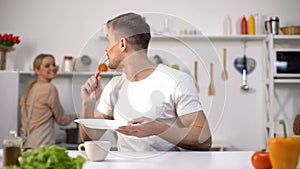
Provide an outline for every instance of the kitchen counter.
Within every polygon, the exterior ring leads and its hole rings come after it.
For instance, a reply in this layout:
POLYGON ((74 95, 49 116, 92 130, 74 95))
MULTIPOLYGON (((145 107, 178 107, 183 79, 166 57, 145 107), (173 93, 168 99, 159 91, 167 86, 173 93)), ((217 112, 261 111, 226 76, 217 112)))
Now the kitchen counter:
MULTIPOLYGON (((253 168, 251 162, 252 151, 242 151, 208 152, 143 152, 114 152, 110 152, 105 161, 101 162, 93 162, 87 161, 83 168, 90 169, 98 168, 105 169, 120 169, 118 168, 127 169, 153 169, 157 168, 172 169, 180 169, 184 168, 193 169, 197 169, 201 168, 206 169, 248 169, 253 168)), ((69 156, 75 157, 80 154, 78 151, 69 151, 69 156)))
MULTIPOLYGON (((182 152, 126 152, 110 151, 105 161, 101 162, 92 162, 87 160, 83 167, 85 169, 146 169, 154 169, 158 168, 171 169, 180 169, 184 168, 193 169, 197 169, 201 168, 206 169, 248 169, 253 168, 250 161, 253 151, 229 151, 219 152, 215 151, 207 152, 198 152, 194 151, 182 152)), ((69 150, 69 156, 74 157, 81 154, 79 151, 69 150)), ((0 151, 0 169, 2 166, 2 148, 0 151)))
MULTIPOLYGON (((254 152, 252 151, 226 151, 220 152, 216 151, 204 152, 195 151, 179 152, 126 152, 110 151, 105 161, 101 162, 92 162, 87 160, 83 167, 85 169, 146 169, 157 169, 161 168, 168 169, 181 169, 185 168, 192 169, 200 169, 198 168, 207 169, 253 169, 251 162, 251 157, 254 152)), ((68 150, 69 156, 74 157, 81 154, 80 152, 72 150, 68 150)), ((0 158, 1 164, 0 169, 2 166, 2 148, 0 151, 0 158)), ((300 168, 299 162, 297 168, 300 168)))
MULTIPOLYGON (((111 151, 108 155, 105 161, 101 162, 91 162, 87 160, 83 168, 86 169, 151 169, 161 169, 159 168, 168 169, 208 169, 252 169, 254 168, 251 163, 251 157, 255 151, 213 151, 203 152, 197 151, 175 152, 123 152, 111 151)), ((72 157, 75 157, 81 153, 77 151, 69 151, 69 155, 72 157)), ((297 169, 300 169, 300 164, 298 163, 297 169)))

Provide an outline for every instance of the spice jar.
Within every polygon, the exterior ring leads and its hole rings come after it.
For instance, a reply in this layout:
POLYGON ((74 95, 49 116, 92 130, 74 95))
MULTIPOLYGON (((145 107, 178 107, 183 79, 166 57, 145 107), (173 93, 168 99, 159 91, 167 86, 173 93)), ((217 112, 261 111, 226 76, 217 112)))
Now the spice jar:
POLYGON ((72 72, 73 70, 73 65, 74 67, 73 62, 73 57, 71 56, 64 56, 64 58, 62 66, 62 71, 65 72, 72 72))
POLYGON ((22 143, 22 138, 17 136, 17 135, 16 131, 9 131, 9 135, 5 137, 4 136, 3 143, 3 168, 7 166, 19 165, 19 163, 18 159, 21 155, 22 143))

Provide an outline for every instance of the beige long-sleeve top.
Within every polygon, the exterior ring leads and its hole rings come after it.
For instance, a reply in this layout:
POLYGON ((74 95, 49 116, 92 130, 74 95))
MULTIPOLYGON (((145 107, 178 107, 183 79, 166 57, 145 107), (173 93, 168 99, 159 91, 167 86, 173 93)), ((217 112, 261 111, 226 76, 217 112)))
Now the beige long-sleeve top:
MULTIPOLYGON (((56 88, 53 84, 49 83, 36 83, 29 92, 28 97, 26 103, 26 107, 24 104, 22 107, 22 124, 24 128, 26 125, 26 118, 28 114, 33 96, 34 91, 35 91, 34 102, 33 100, 32 111, 31 116, 29 120, 29 133, 30 133, 44 123, 51 118, 54 118, 56 122, 60 125, 66 125, 68 124, 78 116, 75 114, 65 114, 64 110, 60 102, 58 92, 56 88)), ((53 130, 54 133, 54 129, 50 129, 48 130, 53 130)))

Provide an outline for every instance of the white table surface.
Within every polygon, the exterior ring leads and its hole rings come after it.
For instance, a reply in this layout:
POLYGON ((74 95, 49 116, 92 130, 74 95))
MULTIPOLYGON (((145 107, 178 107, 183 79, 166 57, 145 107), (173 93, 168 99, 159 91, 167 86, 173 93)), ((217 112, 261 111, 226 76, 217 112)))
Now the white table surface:
MULTIPOLYGON (((99 162, 92 162, 87 160, 83 167, 85 169, 253 169, 251 162, 251 157, 254 151, 226 151, 220 152, 216 151, 204 152, 191 151, 187 152, 124 152, 110 151, 105 161, 99 162)), ((77 151, 67 151, 71 157, 75 157, 78 155, 82 155, 77 151)), ((2 166, 2 148, 0 151, 0 169, 2 166)), ((299 168, 299 162, 297 168, 299 168)))
MULTIPOLYGON (((251 157, 254 152, 250 151, 227 151, 223 152, 110 152, 105 161, 101 162, 92 162, 88 161, 85 163, 83 168, 88 169, 152 169, 161 169, 159 168, 168 169, 232 169, 248 169, 253 168, 251 162, 251 157)), ((78 151, 69 151, 69 156, 75 157, 80 154, 78 151)))

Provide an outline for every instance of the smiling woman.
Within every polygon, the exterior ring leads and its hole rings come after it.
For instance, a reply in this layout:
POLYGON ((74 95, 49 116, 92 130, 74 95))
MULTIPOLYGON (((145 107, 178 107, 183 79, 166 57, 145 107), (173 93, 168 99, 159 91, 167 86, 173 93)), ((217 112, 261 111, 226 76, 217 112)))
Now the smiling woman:
POLYGON ((54 135, 54 120, 61 125, 66 125, 78 117, 76 114, 69 115, 65 114, 62 106, 60 102, 58 93, 56 88, 51 82, 56 76, 56 69, 55 60, 53 56, 49 54, 39 54, 35 59, 33 65, 34 70, 37 76, 37 79, 30 83, 27 87, 22 97, 21 103, 22 109, 22 128, 24 140, 24 148, 37 148, 43 144, 48 145, 53 145, 55 140, 54 135))

